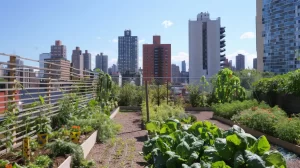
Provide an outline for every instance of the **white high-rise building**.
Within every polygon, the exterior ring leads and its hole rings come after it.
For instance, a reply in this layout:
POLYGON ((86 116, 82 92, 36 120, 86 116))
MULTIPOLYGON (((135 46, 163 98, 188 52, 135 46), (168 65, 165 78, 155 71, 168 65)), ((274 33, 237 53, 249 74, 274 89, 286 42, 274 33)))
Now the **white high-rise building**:
POLYGON ((224 46, 225 48, 225 41, 223 38, 226 36, 222 33, 225 33, 225 27, 221 27, 221 21, 220 17, 215 20, 210 19, 209 13, 202 13, 197 15, 197 20, 189 20, 189 82, 192 83, 198 82, 203 75, 209 78, 216 74, 222 68, 223 64, 222 62, 225 61, 225 54, 220 54, 225 51, 224 46))
MULTIPOLYGON (((46 58, 47 59, 51 58, 51 54, 49 53, 43 53, 39 55, 39 62, 40 60, 39 64, 39 68, 44 68, 45 63, 43 62, 46 58)), ((44 76, 44 72, 46 72, 42 69, 40 69, 39 72, 39 78, 42 78, 44 76)))

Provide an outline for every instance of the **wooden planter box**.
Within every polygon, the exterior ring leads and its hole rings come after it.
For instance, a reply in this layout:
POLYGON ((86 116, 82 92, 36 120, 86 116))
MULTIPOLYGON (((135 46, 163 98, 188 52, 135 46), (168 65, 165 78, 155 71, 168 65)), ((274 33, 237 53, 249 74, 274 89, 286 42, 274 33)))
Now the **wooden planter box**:
POLYGON ((239 124, 237 124, 230 120, 217 116, 213 116, 213 119, 217 120, 223 123, 231 126, 235 124, 236 125, 237 125, 244 129, 244 131, 250 134, 251 134, 256 137, 261 137, 259 136, 265 135, 269 142, 275 145, 281 146, 282 147, 298 155, 300 155, 300 146, 294 144, 280 139, 266 134, 261 132, 247 127, 239 124))
POLYGON ((123 111, 141 111, 141 106, 120 106, 120 110, 123 111))
POLYGON ((185 107, 185 111, 212 111, 210 107, 185 107))
MULTIPOLYGON (((89 153, 94 146, 96 142, 97 134, 99 132, 95 131, 93 134, 80 145, 82 147, 84 155, 84 158, 86 158, 89 153)), ((71 168, 72 157, 70 156, 57 168, 71 168)), ((117 108, 113 110, 110 116, 111 119, 114 118, 119 111, 119 107, 117 107, 117 108)))

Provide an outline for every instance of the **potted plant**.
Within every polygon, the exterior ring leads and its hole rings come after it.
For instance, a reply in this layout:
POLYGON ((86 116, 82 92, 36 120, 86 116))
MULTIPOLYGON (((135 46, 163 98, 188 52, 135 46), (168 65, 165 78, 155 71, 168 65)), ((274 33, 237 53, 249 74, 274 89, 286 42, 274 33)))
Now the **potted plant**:
POLYGON ((78 144, 80 139, 81 131, 80 130, 80 126, 72 126, 71 129, 70 136, 71 140, 73 143, 77 143, 78 144))
POLYGON ((38 136, 37 141, 38 139, 38 143, 40 146, 41 147, 45 146, 48 142, 48 137, 52 130, 51 126, 50 125, 50 120, 47 116, 43 115, 40 115, 36 120, 36 131, 38 136))

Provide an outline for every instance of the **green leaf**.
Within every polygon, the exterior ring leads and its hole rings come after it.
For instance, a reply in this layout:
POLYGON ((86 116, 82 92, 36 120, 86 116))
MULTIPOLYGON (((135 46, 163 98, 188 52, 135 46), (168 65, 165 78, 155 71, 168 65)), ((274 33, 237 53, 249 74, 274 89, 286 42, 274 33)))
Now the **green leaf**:
POLYGON ((225 160, 230 160, 233 156, 234 153, 232 149, 227 145, 226 140, 226 139, 217 138, 215 142, 215 147, 221 157, 225 160))
POLYGON ((227 164, 223 161, 220 161, 212 163, 211 168, 230 168, 230 166, 226 165, 227 164))
POLYGON ((186 162, 186 160, 177 155, 174 155, 168 159, 166 163, 166 167, 169 168, 181 168, 181 165, 186 162))
POLYGON ((181 142, 181 140, 184 136, 186 133, 187 132, 183 132, 179 130, 178 130, 168 135, 174 140, 174 144, 178 144, 177 145, 181 142))
POLYGON ((191 144, 199 140, 199 139, 192 134, 186 134, 181 140, 181 141, 185 141, 186 143, 191 144))
POLYGON ((192 124, 192 125, 188 130, 189 133, 191 133, 196 136, 200 135, 198 131, 199 128, 203 127, 203 122, 201 121, 199 121, 192 124))
POLYGON ((156 143, 157 143, 157 146, 160 150, 161 151, 164 153, 167 151, 170 151, 171 150, 167 143, 166 143, 160 138, 159 138, 156 143))
POLYGON ((261 157, 247 150, 245 152, 245 156, 246 164, 248 164, 248 167, 250 168, 254 167, 252 168, 265 168, 265 163, 261 158, 261 157))
POLYGON ((151 121, 147 123, 146 124, 146 130, 150 131, 152 133, 159 132, 160 131, 160 127, 159 122, 155 121, 151 121))
POLYGON ((187 162, 188 164, 192 164, 197 161, 198 161, 199 155, 197 152, 193 152, 189 157, 187 162))
POLYGON ((219 155, 217 151, 214 147, 210 147, 206 146, 202 156, 201 155, 201 160, 203 160, 205 162, 213 162, 222 161, 222 159, 219 155))
POLYGON ((259 138, 258 139, 255 143, 254 145, 250 150, 250 151, 259 155, 263 155, 266 152, 270 150, 270 145, 266 137, 264 135, 259 138))
POLYGON ((245 139, 238 134, 235 133, 235 134, 227 136, 226 138, 227 144, 238 149, 245 150, 247 147, 246 139, 245 139))
POLYGON ((284 158, 281 153, 280 153, 277 151, 268 151, 270 152, 265 152, 262 157, 262 159, 266 162, 266 166, 275 166, 277 168, 286 168, 287 166, 286 167, 286 162, 284 158))
POLYGON ((193 164, 190 166, 189 166, 185 164, 182 165, 182 168, 201 168, 201 164, 199 163, 195 163, 193 164))
POLYGON ((245 160, 243 156, 243 153, 240 151, 239 151, 235 153, 234 160, 234 168, 246 167, 244 166, 245 164, 245 160))
POLYGON ((190 153, 190 148, 187 142, 184 141, 180 143, 176 148, 176 154, 177 154, 182 158, 186 159, 190 156, 191 152, 190 153))
POLYGON ((194 151, 200 152, 201 151, 204 144, 204 141, 200 140, 197 141, 192 143, 190 147, 190 151, 192 152, 196 152, 194 151))

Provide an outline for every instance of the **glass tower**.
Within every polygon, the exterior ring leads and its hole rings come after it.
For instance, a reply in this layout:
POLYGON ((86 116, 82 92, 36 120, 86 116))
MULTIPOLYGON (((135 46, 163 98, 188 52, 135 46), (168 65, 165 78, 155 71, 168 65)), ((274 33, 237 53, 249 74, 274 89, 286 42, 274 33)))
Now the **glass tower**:
POLYGON ((286 73, 295 69, 300 68, 298 58, 298 50, 300 50, 300 0, 263 0, 262 19, 263 29, 262 36, 264 40, 264 53, 263 57, 264 71, 269 71, 278 74, 286 73))

